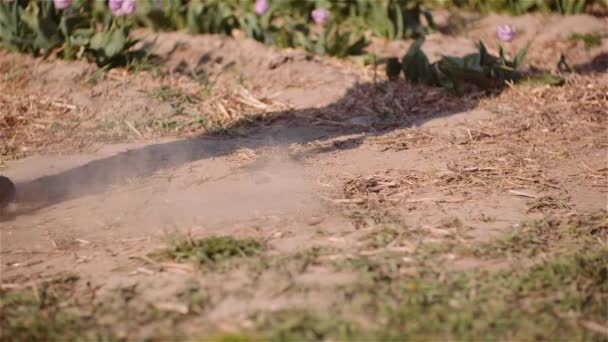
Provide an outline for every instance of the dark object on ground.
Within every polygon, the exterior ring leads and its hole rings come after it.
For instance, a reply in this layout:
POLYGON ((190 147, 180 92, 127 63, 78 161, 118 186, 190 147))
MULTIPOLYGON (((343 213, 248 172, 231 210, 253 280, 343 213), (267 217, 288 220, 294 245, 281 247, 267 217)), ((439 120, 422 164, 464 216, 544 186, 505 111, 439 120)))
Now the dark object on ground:
POLYGON ((397 80, 402 70, 402 65, 398 58, 390 58, 387 60, 386 71, 387 77, 392 81, 397 80))
POLYGON ((5 208, 11 202, 15 200, 16 194, 16 189, 14 183, 8 178, 4 176, 0 176, 0 209, 5 208))

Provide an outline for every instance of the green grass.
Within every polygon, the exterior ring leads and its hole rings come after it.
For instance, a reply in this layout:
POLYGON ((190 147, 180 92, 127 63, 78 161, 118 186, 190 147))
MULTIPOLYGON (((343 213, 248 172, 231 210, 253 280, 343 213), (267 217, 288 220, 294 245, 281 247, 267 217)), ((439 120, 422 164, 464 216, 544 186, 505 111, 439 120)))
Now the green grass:
POLYGON ((21 290, 9 291, 0 290, 0 340, 5 341, 76 341, 87 336, 101 340, 108 340, 109 338, 104 331, 103 327, 96 325, 95 321, 85 316, 78 308, 72 296, 77 277, 72 275, 65 275, 51 281, 44 282, 38 286, 21 290), (81 332, 95 330, 95 333, 85 335, 81 332))
POLYGON ((397 230, 389 228, 384 228, 380 230, 372 233, 365 237, 367 247, 376 249, 377 248, 382 248, 387 246, 394 241, 399 237, 399 233, 397 230))
POLYGON ((515 256, 520 257, 533 257, 545 253, 555 253, 560 252, 569 253, 608 242, 608 211, 601 210, 597 212, 572 216, 567 220, 551 217, 525 222, 506 236, 496 240, 474 246, 470 249, 475 256, 485 258, 494 258, 515 256))
POLYGON ((196 106, 201 100, 200 96, 196 95, 186 94, 179 88, 163 85, 150 90, 149 95, 169 105, 171 110, 168 116, 158 117, 152 117, 137 123, 138 128, 143 128, 149 130, 159 130, 163 132, 167 132, 174 131, 186 128, 203 128, 208 129, 209 125, 208 118, 202 117, 196 106))
POLYGON ((605 323, 605 314, 608 307, 608 250, 604 248, 569 256, 558 256, 529 268, 515 267, 507 271, 491 272, 486 271, 446 273, 438 274, 431 272, 415 277, 403 277, 396 270, 382 265, 382 261, 364 271, 375 274, 368 282, 362 282, 339 289, 335 295, 340 305, 326 313, 304 308, 285 310, 271 314, 261 314, 255 317, 257 335, 264 335, 268 341, 336 340, 340 341, 371 340, 377 341, 442 340, 551 340, 558 336, 564 340, 603 340, 603 336, 581 326, 579 322, 593 322, 600 325, 605 323))
POLYGON ((265 340, 270 342, 295 341, 323 341, 329 338, 336 341, 353 340, 359 330, 356 325, 338 316, 333 315, 329 313, 315 313, 302 309, 292 309, 269 314, 262 314, 254 318, 257 324, 257 328, 261 334, 265 336, 265 340))
POLYGON ((608 296, 606 265, 608 261, 608 251, 605 249, 576 256, 558 257, 530 269, 516 268, 503 272, 464 273, 447 275, 444 281, 431 275, 415 280, 411 286, 398 286, 392 293, 398 301, 369 303, 390 323, 383 340, 396 340, 421 337, 438 338, 477 339, 481 337, 492 340, 504 338, 514 340, 537 338, 551 339, 556 336, 571 336, 574 340, 592 335, 581 329, 570 329, 555 312, 565 313, 572 310, 580 316, 593 321, 603 322, 608 296))
POLYGON ((495 12, 505 12, 517 15, 533 12, 556 12, 564 14, 579 14, 584 12, 586 6, 596 3, 605 6, 604 0, 425 0, 423 4, 433 7, 447 8, 454 7, 465 9, 472 11, 480 11, 484 13, 495 12))
POLYGON ((358 274, 356 283, 338 286, 335 291, 335 305, 328 311, 321 312, 308 308, 294 308, 270 314, 265 313, 255 316, 256 327, 243 336, 253 332, 271 341, 329 340, 373 340, 392 341, 415 340, 549 340, 555 339, 605 341, 607 337, 588 326, 605 326, 608 309, 608 249, 605 243, 608 237, 608 213, 603 211, 574 215, 566 219, 551 218, 523 223, 517 233, 490 243, 473 246, 485 252, 492 251, 493 258, 514 255, 531 259, 526 263, 516 262, 500 269, 476 268, 470 271, 451 271, 451 266, 428 256, 462 250, 448 241, 422 245, 412 256, 415 261, 414 267, 397 253, 349 258, 332 264, 340 271, 350 271, 358 274))
MULTIPOLYGON (((488 340, 551 340, 558 336, 565 340, 606 340, 603 336, 582 326, 590 322, 600 326, 605 323, 605 314, 608 309, 608 250, 604 247, 565 256, 556 256, 530 267, 516 266, 504 271, 442 272, 427 270, 415 276, 402 274, 398 260, 391 264, 383 259, 368 259, 365 266, 354 264, 352 268, 363 275, 373 275, 351 285, 337 288, 335 296, 336 305, 327 311, 320 312, 310 308, 294 308, 273 312, 261 312, 251 317, 254 328, 242 332, 214 335, 203 340, 234 342, 246 341, 363 340, 400 341, 407 340, 477 340, 481 338, 488 340)), ((62 290, 62 283, 55 283, 59 288, 47 287, 36 292, 28 291, 1 292, 2 314, 2 340, 53 341, 78 340, 85 338, 104 341, 130 339, 113 333, 119 323, 115 321, 111 330, 100 317, 99 310, 82 309, 71 297, 69 287, 62 290)), ((166 313, 134 311, 128 307, 137 299, 132 288, 117 293, 119 307, 109 306, 115 314, 114 320, 127 321, 126 315, 136 315, 139 325, 168 319, 166 313)), ((135 324, 122 329, 136 328, 135 324)))
POLYGON ((201 340, 212 342, 254 342, 267 341, 259 336, 234 333, 221 333, 216 335, 202 339, 201 340))
MULTIPOLYGON (((174 241, 161 255, 182 262, 194 262, 201 265, 228 265, 224 268, 207 268, 207 272, 242 271, 254 278, 252 292, 268 278, 259 276, 265 272, 288 276, 287 292, 277 292, 277 296, 315 295, 316 287, 300 287, 296 277, 315 265, 355 275, 352 281, 331 286, 326 311, 304 305, 283 307, 279 310, 262 310, 248 317, 248 327, 224 333, 208 329, 199 333, 209 335, 199 339, 220 342, 330 340, 337 341, 472 340, 569 340, 608 341, 598 328, 607 325, 608 296, 608 211, 602 210, 597 212, 552 216, 539 220, 522 223, 516 233, 491 242, 469 246, 483 261, 487 256, 501 262, 500 268, 486 264, 463 271, 454 269, 449 259, 433 257, 442 254, 463 252, 452 239, 424 244, 411 253, 389 252, 367 256, 357 255, 356 250, 341 251, 331 247, 317 246, 286 254, 265 253, 265 245, 253 239, 216 236, 198 240, 186 239, 174 241)), ((134 340, 142 330, 152 331, 153 340, 180 336, 181 326, 193 330, 218 297, 230 296, 230 292, 213 292, 214 287, 203 287, 200 281, 188 282, 174 294, 174 301, 188 306, 188 314, 170 313, 158 310, 142 301, 138 286, 118 288, 94 302, 75 294, 76 277, 68 276, 30 288, 0 292, 0 340, 54 341, 75 340, 134 340)), ((393 222, 378 215, 373 215, 375 222, 393 222)), ((379 237, 379 249, 388 240, 379 237)), ((450 227, 461 226, 450 220, 450 227)), ((283 285, 283 277, 275 278, 283 285)))
POLYGON ((595 47, 601 46, 602 40, 602 39, 606 37, 606 36, 599 33, 574 33, 569 36, 569 40, 576 41, 583 41, 586 49, 589 49, 595 47))
POLYGON ((77 289, 77 277, 69 274, 59 276, 53 280, 43 282, 32 287, 6 291, 0 289, 0 341, 42 341, 46 342, 83 341, 132 341, 144 330, 153 331, 156 338, 150 341, 165 341, 173 338, 179 334, 171 328, 181 315, 156 309, 151 303, 143 301, 137 285, 115 288, 97 299, 96 289, 89 287, 84 291, 77 289))
POLYGON ((261 242, 251 238, 236 238, 229 236, 212 236, 202 239, 195 239, 189 238, 172 241, 170 247, 166 250, 155 255, 160 256, 164 256, 179 262, 188 261, 193 261, 201 265, 208 265, 234 258, 241 258, 252 257, 263 251, 265 247, 261 242))
POLYGON ((153 89, 150 93, 151 96, 164 102, 176 103, 181 102, 185 102, 194 103, 195 99, 183 93, 180 89, 168 86, 163 85, 153 89))

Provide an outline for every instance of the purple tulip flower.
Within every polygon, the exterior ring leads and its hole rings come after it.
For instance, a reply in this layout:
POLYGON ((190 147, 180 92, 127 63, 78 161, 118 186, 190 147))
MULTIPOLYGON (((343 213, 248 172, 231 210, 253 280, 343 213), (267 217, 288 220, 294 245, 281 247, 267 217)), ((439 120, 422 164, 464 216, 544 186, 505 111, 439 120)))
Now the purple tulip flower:
POLYGON ((121 16, 130 15, 134 13, 136 9, 136 0, 109 0, 108 5, 110 9, 115 16, 121 16))
POLYGON ((497 34, 499 39, 504 42, 508 42, 512 41, 515 38, 516 34, 516 28, 510 25, 501 25, 497 27, 497 34))
POLYGON ((108 5, 111 11, 114 12, 120 10, 124 1, 125 0, 109 0, 108 5))
POLYGON ((64 10, 70 7, 71 7, 73 0, 54 0, 53 2, 56 9, 64 10))
POLYGON ((255 11, 258 15, 262 15, 263 14, 268 10, 269 6, 268 0, 256 0, 255 5, 255 11))
POLYGON ((311 16, 314 22, 321 25, 325 24, 329 18, 330 13, 327 9, 323 8, 317 8, 311 12, 311 16))

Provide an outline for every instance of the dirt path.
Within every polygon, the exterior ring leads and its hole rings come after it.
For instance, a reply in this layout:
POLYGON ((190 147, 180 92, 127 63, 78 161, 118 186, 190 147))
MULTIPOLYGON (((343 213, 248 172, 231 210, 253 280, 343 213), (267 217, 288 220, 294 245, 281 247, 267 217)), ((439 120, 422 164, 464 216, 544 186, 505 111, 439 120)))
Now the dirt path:
MULTIPOLYGON (((437 89, 375 79, 373 71, 344 61, 312 59, 297 51, 276 51, 250 41, 238 42, 220 37, 191 37, 178 33, 164 34, 158 54, 167 58, 162 69, 133 75, 113 71, 100 77, 88 64, 38 60, 33 68, 25 70, 22 56, 1 53, 3 74, 17 73, 10 84, 22 87, 5 93, 1 100, 16 122, 11 143, 4 145, 5 155, 29 154, 23 159, 3 161, 2 174, 16 180, 19 196, 18 207, 0 219, 1 280, 4 288, 20 287, 70 271, 81 278, 80 292, 95 286, 100 295, 136 286, 143 299, 164 312, 191 313, 173 295, 191 279, 204 288, 209 299, 202 314, 187 319, 182 332, 199 334, 198 323, 219 330, 248 327, 250 314, 302 306, 323 309, 333 306, 336 287, 352 283, 361 276, 351 269, 341 270, 315 258, 304 266, 293 254, 320 246, 332 250, 327 257, 375 256, 386 251, 401 253, 400 260, 422 260, 417 246, 436 244, 442 247, 432 262, 466 270, 489 265, 489 269, 500 269, 507 259, 489 260, 453 249, 455 245, 471 246, 500 238, 521 228, 522 222, 554 215, 563 218, 607 210, 608 165, 606 123, 608 116, 608 79, 602 71, 570 76, 564 87, 511 88, 494 97, 475 94, 459 99, 437 89), (202 238, 216 235, 253 238, 268 244, 269 254, 290 263, 275 265, 273 258, 253 277, 241 268, 197 269, 187 264, 160 262, 147 256, 186 236, 202 238), (212 86, 190 77, 201 67, 212 86), (208 114, 204 124, 190 113, 208 114), (201 92, 208 85, 214 92, 201 92)), ((562 48, 568 40, 549 29, 541 36, 544 45, 531 49, 532 61, 554 64, 544 57, 547 46, 562 48)), ((599 48, 571 53, 577 64, 587 63, 607 52, 606 39, 599 48)), ((471 37, 487 37, 495 22, 507 19, 490 17, 472 29, 471 37)), ((431 50, 453 45, 454 36, 439 36, 428 39, 431 50)), ((557 26, 556 19, 531 17, 527 21, 531 32, 541 25, 557 26)), ((569 18, 575 22, 588 22, 590 32, 604 27, 601 19, 569 18)), ((405 268, 402 272, 419 272, 420 267, 405 268)), ((155 334, 143 328, 136 336, 155 334)))

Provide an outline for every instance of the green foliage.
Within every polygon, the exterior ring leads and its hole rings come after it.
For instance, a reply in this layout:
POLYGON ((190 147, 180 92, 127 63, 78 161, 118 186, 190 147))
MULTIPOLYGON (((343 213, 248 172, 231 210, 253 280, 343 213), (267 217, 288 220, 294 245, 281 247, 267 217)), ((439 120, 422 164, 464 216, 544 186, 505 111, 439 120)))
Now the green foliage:
POLYGON ((384 228, 384 229, 372 233, 365 238, 368 240, 367 246, 371 248, 381 248, 385 247, 390 244, 397 239, 399 235, 399 231, 389 228, 384 228))
MULTIPOLYGON (((606 264, 608 260, 608 253, 605 248, 572 256, 559 256, 527 269, 522 267, 500 272, 452 274, 442 281, 430 275, 405 286, 397 286, 392 293, 400 300, 377 307, 388 322, 386 329, 381 332, 382 340, 401 340, 424 336, 447 337, 468 340, 477 339, 481 336, 491 340, 502 338, 517 340, 528 339, 533 336, 539 339, 549 339, 559 332, 566 339, 587 339, 594 335, 582 329, 572 329, 565 327, 559 315, 575 311, 582 319, 604 320, 608 293, 606 264)), ((377 284, 373 287, 379 292, 389 291, 381 289, 377 284)))
MULTIPOLYGON (((593 213, 582 213, 524 223, 518 237, 499 242, 505 249, 500 252, 524 257, 525 262, 498 259, 502 263, 487 263, 481 260, 465 269, 451 258, 431 259, 421 257, 418 252, 408 253, 362 255, 358 253, 343 253, 330 247, 314 247, 292 255, 279 254, 264 255, 260 258, 234 259, 240 266, 252 262, 263 263, 264 270, 276 274, 288 268, 291 280, 306 272, 308 264, 354 276, 349 281, 333 286, 327 284, 313 292, 308 288, 291 287, 270 294, 286 305, 275 311, 260 307, 260 312, 229 325, 201 324, 202 315, 233 293, 222 285, 215 294, 212 287, 201 287, 210 279, 216 279, 217 273, 206 273, 187 282, 174 294, 176 302, 189 308, 185 313, 156 309, 157 297, 148 303, 136 285, 115 288, 100 294, 91 287, 76 286, 77 277, 69 275, 20 289, 0 289, 0 341, 65 341, 198 340, 223 342, 272 341, 327 341, 512 340, 517 341, 561 339, 567 341, 603 341, 608 303, 608 250, 605 244, 608 233, 608 211, 600 210, 593 213), (326 305, 310 308, 312 296, 326 305), (181 332, 199 334, 203 337, 183 336, 181 332), (537 248, 538 253, 529 253, 530 248, 537 248), (299 294, 304 301, 293 300, 299 294)), ((208 239, 177 242, 172 250, 180 246, 186 260, 199 253, 217 261, 236 258, 245 250, 260 250, 245 239, 213 237, 208 239)), ((252 286, 274 280, 254 274, 245 267, 234 274, 250 276, 252 286)), ((389 223, 395 219, 368 214, 370 222, 389 223)), ((246 288, 242 297, 244 301, 259 300, 246 288)), ((444 221, 445 226, 458 227, 457 219, 444 221)))
POLYGON ((514 14, 522 14, 535 11, 549 12, 553 11, 565 14, 578 14, 583 12, 587 6, 598 4, 604 6, 608 5, 604 0, 427 0, 426 3, 430 5, 446 7, 453 6, 477 11, 488 12, 508 12, 514 14))
POLYGON ((272 315, 260 315, 257 319, 260 330, 266 331, 267 340, 272 342, 295 341, 319 341, 336 340, 340 341, 353 340, 356 331, 355 324, 330 314, 314 314, 305 310, 285 310, 272 315))
POLYGON ((138 0, 137 4, 136 19, 138 24, 149 28, 155 31, 164 30, 162 31, 173 30, 177 30, 186 27, 188 5, 188 1, 184 0, 138 0))
MULTIPOLYGON (((368 43, 365 32, 387 39, 422 37, 434 28, 433 15, 423 7, 446 1, 416 0, 284 1, 271 1, 269 10, 262 14, 254 13, 254 0, 140 0, 135 15, 116 19, 109 11, 106 1, 90 0, 76 0, 69 13, 54 9, 52 1, 38 0, 0 1, 0 47, 45 56, 56 51, 60 57, 68 59, 89 58, 101 66, 129 65, 146 53, 131 51, 137 41, 129 39, 129 27, 144 26, 156 30, 176 30, 186 28, 193 34, 209 33, 229 35, 239 30, 248 37, 269 45, 281 47, 301 47, 312 53, 342 57, 362 54, 368 43), (331 13, 329 21, 323 28, 313 24, 310 15, 311 10, 325 6, 331 13)), ((515 74, 505 68, 513 68, 508 62, 518 64, 519 60, 507 61, 503 54, 496 58, 503 67, 475 64, 471 59, 463 60, 448 56, 438 63, 431 64, 421 53, 413 51, 408 60, 418 66, 417 70, 405 70, 410 79, 445 86, 459 93, 463 90, 461 79, 486 86, 488 81, 478 73, 495 73, 499 82, 515 74)), ((555 10, 564 13, 579 13, 588 5, 604 0, 451 0, 452 5, 487 10, 509 10, 519 13, 535 10, 555 10)), ((572 39, 583 39, 587 47, 597 45, 597 36, 577 37, 572 39)), ((391 59, 391 78, 399 68, 391 59)))
POLYGON ((423 82, 431 84, 435 83, 435 81, 432 67, 427 56, 421 49, 425 39, 417 39, 414 43, 403 57, 402 62, 402 69, 406 78, 412 82, 423 82))
POLYGON ((356 1, 351 3, 352 5, 343 5, 348 11, 346 22, 358 27, 369 29, 374 35, 388 39, 397 39, 423 36, 433 28, 434 24, 431 13, 421 8, 421 1, 415 0, 375 0, 373 1, 356 1), (429 26, 426 26, 421 19, 424 18, 429 26))
MULTIPOLYGON (((440 86, 450 90, 459 95, 463 95, 465 84, 470 83, 487 90, 502 85, 507 81, 519 81, 524 80, 540 82, 545 81, 551 84, 559 84, 562 79, 554 75, 543 78, 527 78, 516 69, 522 64, 528 49, 528 45, 520 50, 513 59, 507 57, 501 46, 498 57, 489 53, 482 42, 478 42, 478 52, 461 57, 445 56, 432 64, 422 49, 424 38, 420 38, 414 43, 403 57, 401 67, 407 80, 426 84, 432 86, 440 86)), ((392 65, 390 71, 387 67, 388 78, 395 79, 396 66, 392 65)))
POLYGON ((269 45, 275 45, 283 48, 296 46, 296 35, 308 36, 309 30, 307 26, 300 20, 296 19, 296 16, 285 13, 284 3, 277 2, 272 4, 264 14, 260 15, 250 11, 245 7, 237 9, 237 14, 239 29, 243 31, 246 36, 269 45))
POLYGON ((57 46, 63 41, 59 31, 60 16, 54 8, 53 3, 49 1, 39 2, 31 1, 33 2, 22 1, 8 2, 4 1, 0 3, 0 46, 6 48, 24 52, 29 52, 35 55, 47 55, 57 46))
POLYGON ((220 0, 205 1, 203 0, 195 0, 188 4, 187 17, 187 24, 188 28, 191 33, 221 33, 230 34, 233 28, 235 28, 237 24, 236 18, 233 12, 233 8, 225 2, 220 0))
POLYGON ((369 44, 365 36, 361 33, 349 31, 345 32, 340 32, 339 28, 329 23, 323 32, 313 34, 311 37, 306 37, 302 32, 296 32, 296 45, 301 46, 307 51, 321 55, 329 55, 339 57, 345 57, 351 55, 361 55, 365 47, 369 44))
POLYGON ((96 324, 82 316, 71 297, 74 290, 74 285, 78 278, 72 275, 58 277, 51 281, 47 281, 36 287, 13 291, 0 290, 0 340, 7 341, 75 341, 87 337, 93 339, 104 340, 105 334, 97 325, 98 332, 93 334, 83 334, 84 330, 93 328, 96 324))
POLYGON ((584 42, 585 48, 588 49, 595 47, 601 46, 602 40, 603 39, 608 36, 608 35, 605 34, 603 35, 599 33, 574 33, 570 35, 569 39, 575 41, 579 40, 584 42))
POLYGON ((138 42, 128 38, 128 30, 123 26, 121 27, 113 27, 108 30, 96 32, 91 38, 86 47, 89 51, 92 51, 96 62, 99 66, 112 65, 125 65, 129 49, 138 42))
MULTIPOLYGON (((599 245, 608 238, 608 213, 605 209, 597 212, 584 215, 579 215, 572 217, 567 221, 551 218, 527 222, 523 224, 504 238, 482 244, 473 249, 473 254, 479 257, 485 257, 492 258, 508 256, 523 256, 530 257, 553 251, 573 253, 594 246, 599 245)), ((553 206, 557 205, 563 209, 564 203, 549 203, 545 200, 543 207, 548 204, 553 206)), ((540 203, 535 203, 534 208, 540 203)))
POLYGON ((36 56, 41 55, 48 56, 56 50, 59 56, 68 59, 86 58, 95 61, 100 67, 107 66, 128 65, 131 60, 146 55, 140 51, 132 51, 131 48, 138 42, 129 38, 129 24, 125 18, 110 18, 101 29, 97 29, 94 21, 96 11, 86 3, 79 3, 82 7, 74 9, 75 13, 67 16, 61 11, 55 9, 52 1, 16 1, 14 2, 0 2, 0 46, 9 49, 31 53, 36 56))
POLYGON ((210 297, 208 293, 200 285, 197 281, 192 280, 187 282, 185 287, 181 290, 177 292, 177 299, 183 303, 187 303, 188 309, 189 312, 200 313, 210 304, 210 297))
POLYGON ((221 334, 215 335, 209 338, 204 339, 210 342, 257 342, 266 341, 255 335, 236 334, 232 334, 221 334))
POLYGON ((373 259, 366 257, 351 260, 353 270, 358 272, 358 282, 339 288, 336 294, 340 307, 333 307, 322 313, 304 308, 283 310, 272 314, 259 314, 254 318, 257 333, 265 335, 269 341, 331 340, 346 341, 357 340, 386 341, 429 340, 494 340, 507 339, 512 340, 551 339, 558 335, 565 340, 601 340, 601 334, 571 325, 578 319, 593 322, 604 322, 608 299, 608 250, 601 248, 570 255, 555 256, 529 267, 518 265, 503 271, 477 271, 436 273, 431 269, 421 270, 418 276, 413 277, 394 259, 373 259))
POLYGON ((246 36, 266 44, 282 47, 302 47, 312 53, 342 57, 362 54, 368 42, 363 33, 367 30, 376 35, 390 39, 419 36, 429 31, 429 27, 422 22, 423 16, 432 27, 432 16, 421 9, 419 0, 364 0, 341 2, 303 2, 273 1, 270 8, 263 14, 254 13, 254 0, 139 0, 136 14, 127 18, 115 18, 110 12, 105 1, 87 0, 75 1, 69 15, 54 8, 52 1, 37 0, 33 1, 0 2, 0 46, 20 51, 46 55, 59 47, 59 56, 68 59, 90 57, 100 65, 125 65, 133 55, 128 52, 137 41, 128 39, 128 27, 135 25, 148 27, 155 31, 188 28, 189 32, 195 34, 207 33, 232 34, 236 29, 244 32, 246 36), (329 23, 321 30, 311 29, 310 11, 318 7, 326 7, 332 11, 329 23))
POLYGON ((211 264, 232 258, 239 257, 250 257, 256 255, 262 251, 264 247, 261 243, 256 240, 249 238, 239 239, 229 236, 214 236, 197 240, 189 238, 184 240, 174 242, 172 247, 166 251, 167 256, 178 261, 190 260, 198 262, 200 264, 211 264))

